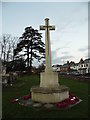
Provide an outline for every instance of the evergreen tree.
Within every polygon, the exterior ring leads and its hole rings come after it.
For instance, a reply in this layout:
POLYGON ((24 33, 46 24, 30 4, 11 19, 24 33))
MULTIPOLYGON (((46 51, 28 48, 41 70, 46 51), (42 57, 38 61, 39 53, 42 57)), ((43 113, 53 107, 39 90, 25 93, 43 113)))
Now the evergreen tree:
POLYGON ((34 58, 38 60, 39 61, 42 59, 40 58, 45 58, 45 44, 42 42, 41 37, 42 39, 41 33, 38 32, 38 30, 33 29, 31 26, 30 27, 26 27, 25 30, 25 31, 19 39, 20 41, 17 45, 16 49, 14 51, 14 55, 17 56, 21 51, 21 55, 22 53, 25 57, 26 56, 27 67, 31 68, 30 69, 30 71, 31 73, 32 63, 34 59, 34 58))

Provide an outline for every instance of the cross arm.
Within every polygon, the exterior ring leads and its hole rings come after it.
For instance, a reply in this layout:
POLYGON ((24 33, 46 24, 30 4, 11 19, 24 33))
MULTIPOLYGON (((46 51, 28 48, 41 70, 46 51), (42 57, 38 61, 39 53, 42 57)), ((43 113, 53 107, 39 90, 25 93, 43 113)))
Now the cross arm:
POLYGON ((40 28, 40 30, 45 30, 45 26, 41 25, 40 28))
POLYGON ((49 26, 49 30, 55 30, 55 26, 49 26))

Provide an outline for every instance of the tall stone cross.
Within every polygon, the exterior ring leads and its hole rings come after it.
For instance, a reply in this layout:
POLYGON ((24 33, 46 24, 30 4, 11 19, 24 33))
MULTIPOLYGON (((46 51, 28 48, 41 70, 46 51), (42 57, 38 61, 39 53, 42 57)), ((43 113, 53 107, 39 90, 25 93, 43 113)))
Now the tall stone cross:
POLYGON ((40 26, 40 30, 45 30, 45 58, 46 56, 45 64, 46 62, 45 72, 52 72, 51 58, 51 50, 50 37, 50 32, 48 31, 53 30, 55 30, 55 26, 50 26, 49 24, 49 20, 47 17, 45 20, 45 25, 44 26, 42 25, 40 26))

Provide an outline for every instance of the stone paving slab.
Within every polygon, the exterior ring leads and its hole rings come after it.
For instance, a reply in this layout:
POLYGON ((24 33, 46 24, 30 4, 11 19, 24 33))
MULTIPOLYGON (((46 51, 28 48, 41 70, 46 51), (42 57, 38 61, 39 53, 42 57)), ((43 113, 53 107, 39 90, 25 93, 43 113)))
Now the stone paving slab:
POLYGON ((27 99, 29 100, 21 100, 19 103, 20 105, 28 107, 40 108, 44 108, 43 107, 48 109, 52 108, 59 109, 68 109, 75 106, 81 102, 83 101, 80 99, 79 100, 77 103, 70 105, 64 108, 60 108, 56 107, 56 104, 45 104, 33 102, 32 99, 27 99))
POLYGON ((53 108, 54 106, 54 104, 45 104, 44 107, 47 108, 53 108))
POLYGON ((35 103, 34 102, 33 107, 38 108, 42 106, 42 104, 40 103, 35 103))

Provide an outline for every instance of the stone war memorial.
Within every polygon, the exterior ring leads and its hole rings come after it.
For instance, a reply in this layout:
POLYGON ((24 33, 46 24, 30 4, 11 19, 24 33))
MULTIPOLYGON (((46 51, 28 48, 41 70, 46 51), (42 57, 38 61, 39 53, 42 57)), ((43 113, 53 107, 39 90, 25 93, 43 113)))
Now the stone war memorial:
POLYGON ((58 80, 58 74, 57 72, 53 72, 51 62, 51 51, 50 36, 50 30, 55 30, 55 26, 53 26, 49 25, 49 18, 46 18, 45 21, 45 25, 41 25, 40 28, 40 30, 45 30, 45 64, 46 64, 45 68, 45 72, 41 72, 40 75, 40 85, 38 86, 32 86, 31 90, 32 96, 32 101, 36 102, 45 103, 56 103, 60 101, 62 101, 68 98, 69 98, 69 88, 67 86, 63 85, 59 85, 58 80))

